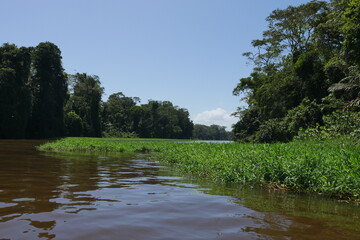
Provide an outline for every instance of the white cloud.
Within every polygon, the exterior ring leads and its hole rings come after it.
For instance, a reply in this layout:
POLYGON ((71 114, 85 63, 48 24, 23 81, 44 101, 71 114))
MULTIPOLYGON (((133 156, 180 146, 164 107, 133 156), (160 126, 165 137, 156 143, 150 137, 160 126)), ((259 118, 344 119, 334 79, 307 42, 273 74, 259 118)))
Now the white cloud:
POLYGON ((237 118, 232 116, 223 109, 221 108, 217 108, 213 110, 207 110, 202 112, 198 114, 194 117, 193 122, 196 124, 210 125, 214 124, 226 127, 229 132, 231 130, 231 126, 237 122, 238 120, 237 118))

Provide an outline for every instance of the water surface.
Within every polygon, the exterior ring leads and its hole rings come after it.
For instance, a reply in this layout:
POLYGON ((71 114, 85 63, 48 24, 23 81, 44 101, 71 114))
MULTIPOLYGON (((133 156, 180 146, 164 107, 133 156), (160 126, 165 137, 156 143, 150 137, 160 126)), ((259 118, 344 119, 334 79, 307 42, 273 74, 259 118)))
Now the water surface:
POLYGON ((313 195, 273 192, 236 185, 213 184, 208 181, 183 176, 157 162, 146 160, 146 155, 96 155, 43 153, 37 152, 34 148, 41 141, 10 141, 0 140, 0 239, 22 240, 29 239, 92 239, 96 240, 107 239, 207 239, 360 239, 360 218, 359 206, 313 195))

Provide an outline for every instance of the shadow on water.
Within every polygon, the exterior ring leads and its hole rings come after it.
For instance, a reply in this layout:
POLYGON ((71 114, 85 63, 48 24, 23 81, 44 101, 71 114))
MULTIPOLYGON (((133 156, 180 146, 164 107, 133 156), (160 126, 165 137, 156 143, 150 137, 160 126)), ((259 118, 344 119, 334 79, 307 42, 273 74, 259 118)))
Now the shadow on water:
POLYGON ((121 154, 39 153, 33 148, 42 141, 1 141, 0 143, 0 239, 168 239, 360 239, 359 206, 352 204, 340 203, 335 200, 314 195, 276 192, 231 184, 212 183, 203 179, 182 176, 173 169, 160 165, 157 161, 147 161, 145 155, 121 154))

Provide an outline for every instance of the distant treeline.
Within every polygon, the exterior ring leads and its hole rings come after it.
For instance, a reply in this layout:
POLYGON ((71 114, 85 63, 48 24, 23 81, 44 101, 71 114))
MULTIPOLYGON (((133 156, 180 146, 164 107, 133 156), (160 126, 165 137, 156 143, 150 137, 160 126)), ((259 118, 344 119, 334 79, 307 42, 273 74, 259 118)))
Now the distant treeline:
MULTIPOLYGON (((170 101, 157 101, 149 100, 147 104, 140 104, 140 99, 136 97, 128 97, 120 92, 110 95, 106 102, 101 101, 104 90, 98 76, 83 73, 69 74, 65 73, 62 64, 61 50, 52 42, 43 42, 35 47, 18 47, 13 44, 5 43, 0 48, 0 138, 54 138, 66 136, 104 137, 133 137, 156 138, 184 138, 188 139, 193 137, 194 124, 189 118, 189 114, 186 109, 175 106, 170 101)), ((210 139, 223 138, 222 134, 212 130, 213 135, 205 135, 210 139)), ((203 139, 204 135, 195 133, 196 137, 203 139)), ((216 126, 221 132, 224 128, 216 126)), ((208 128, 213 130, 213 126, 208 128)))
POLYGON ((193 133, 193 137, 194 139, 205 140, 231 140, 233 139, 232 132, 226 131, 226 127, 225 126, 213 125, 208 126, 200 124, 195 124, 194 127, 193 133))
POLYGON ((276 9, 267 18, 268 26, 261 39, 251 41, 255 51, 242 54, 254 64, 254 68, 249 77, 242 78, 234 90, 233 95, 244 94, 248 105, 246 109, 238 108, 237 115, 240 119, 234 127, 234 134, 238 141, 257 141, 261 142, 290 141, 295 136, 303 137, 310 136, 326 137, 346 134, 356 136, 360 139, 360 0, 331 0, 330 2, 324 1, 312 1, 296 7, 290 6, 284 10, 276 9))

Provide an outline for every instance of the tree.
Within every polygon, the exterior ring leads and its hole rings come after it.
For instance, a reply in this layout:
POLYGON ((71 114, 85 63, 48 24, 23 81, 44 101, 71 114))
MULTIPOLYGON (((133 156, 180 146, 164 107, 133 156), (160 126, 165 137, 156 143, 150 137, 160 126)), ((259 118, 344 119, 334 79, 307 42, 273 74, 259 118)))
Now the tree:
POLYGON ((189 112, 185 109, 181 109, 174 105, 168 101, 155 101, 151 100, 146 104, 141 105, 141 118, 139 122, 139 126, 137 132, 140 137, 153 138, 191 138, 193 126, 193 124, 189 118, 189 112))
POLYGON ((34 49, 32 56, 32 74, 30 84, 31 89, 34 99, 33 111, 28 130, 28 137, 41 138, 58 137, 64 135, 64 107, 67 96, 67 78, 62 66, 60 49, 54 44, 50 42, 42 42, 36 47, 34 49))
POLYGON ((267 19, 269 23, 268 30, 264 32, 265 41, 270 41, 274 42, 273 44, 285 52, 286 55, 288 52, 295 61, 299 55, 311 49, 313 45, 314 33, 319 25, 324 22, 328 13, 328 4, 324 1, 316 1, 314 0, 296 7, 290 6, 283 10, 274 10, 267 19))
POLYGON ((251 59, 255 66, 249 77, 241 79, 233 92, 234 96, 245 92, 248 105, 248 108, 239 112, 240 120, 234 127, 234 134, 236 138, 245 140, 264 139, 261 141, 274 141, 288 139, 286 121, 281 129, 276 128, 276 122, 282 121, 287 115, 290 110, 298 106, 306 98, 319 104, 328 93, 328 88, 335 82, 339 82, 347 68, 341 65, 341 61, 335 60, 341 56, 339 52, 341 48, 341 25, 332 26, 331 20, 340 16, 341 7, 335 6, 331 7, 326 1, 309 1, 311 2, 294 7, 290 6, 282 10, 278 9, 273 11, 266 20, 268 21, 268 29, 263 32, 263 39, 255 40, 252 43, 257 52, 243 54, 251 59), (265 134, 272 132, 272 136, 268 139, 265 134))
POLYGON ((88 75, 85 73, 78 73, 74 75, 70 75, 70 80, 73 85, 73 92, 70 97, 68 101, 66 106, 67 112, 74 112, 81 118, 83 130, 82 133, 83 136, 92 137, 101 137, 101 98, 104 90, 101 86, 101 83, 98 76, 93 75, 93 76, 88 75))
POLYGON ((360 0, 348 0, 347 3, 348 3, 343 16, 345 22, 343 26, 343 30, 345 34, 344 48, 347 56, 347 60, 351 63, 360 67, 360 0))
POLYGON ((177 138, 190 139, 193 135, 193 131, 194 125, 190 118, 188 110, 184 108, 180 108, 177 110, 178 120, 178 126, 180 130, 181 128, 181 133, 179 130, 174 132, 176 132, 175 138, 177 138))
POLYGON ((80 116, 78 116, 75 112, 71 111, 72 112, 68 112, 65 116, 65 120, 66 136, 75 137, 81 136, 82 135, 83 127, 83 121, 80 116))
POLYGON ((231 140, 231 138, 230 133, 226 131, 226 127, 217 125, 206 126, 206 125, 199 124, 195 124, 194 126, 193 133, 193 138, 203 140, 231 140))
POLYGON ((135 132, 137 129, 139 121, 139 118, 136 104, 140 102, 140 99, 136 97, 127 97, 121 92, 111 94, 108 99, 103 105, 103 123, 105 132, 109 132, 110 129, 114 134, 120 136, 124 133, 128 133, 135 132))
POLYGON ((30 58, 31 48, 27 48, 23 47, 19 48, 13 44, 4 44, 0 49, 0 107, 1 111, 0 118, 0 138, 24 138, 29 117, 31 113, 31 94, 28 85, 28 81, 30 74, 30 66, 31 60, 30 58))

